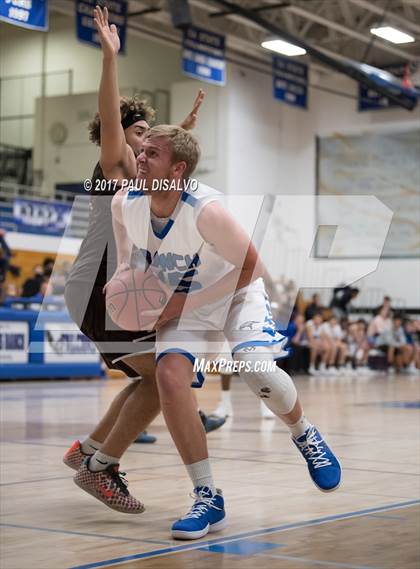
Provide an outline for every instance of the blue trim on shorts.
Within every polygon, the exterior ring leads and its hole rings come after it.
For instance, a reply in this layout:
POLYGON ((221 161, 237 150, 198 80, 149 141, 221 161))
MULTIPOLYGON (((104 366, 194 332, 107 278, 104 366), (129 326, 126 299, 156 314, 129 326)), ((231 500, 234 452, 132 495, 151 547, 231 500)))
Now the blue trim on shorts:
POLYGON ((159 239, 163 239, 168 233, 172 227, 174 223, 174 221, 173 219, 169 219, 167 223, 163 229, 159 232, 155 231, 155 230, 153 227, 153 232, 155 236, 159 239))
MULTIPOLYGON (((193 365, 197 359, 193 354, 184 350, 176 348, 172 348, 160 353, 156 358, 156 365, 162 357, 170 353, 177 353, 182 355, 188 359, 193 365)), ((191 385, 191 387, 196 388, 201 388, 204 382, 205 378, 202 372, 199 370, 196 374, 197 378, 197 381, 194 381, 191 385)))
POLYGON ((134 198, 140 197, 144 195, 144 192, 141 190, 130 190, 127 195, 127 200, 136 199, 134 198))
POLYGON ((198 199, 196 198, 184 191, 181 197, 181 200, 184 202, 189 204, 190 206, 195 207, 196 203, 197 203, 198 199))

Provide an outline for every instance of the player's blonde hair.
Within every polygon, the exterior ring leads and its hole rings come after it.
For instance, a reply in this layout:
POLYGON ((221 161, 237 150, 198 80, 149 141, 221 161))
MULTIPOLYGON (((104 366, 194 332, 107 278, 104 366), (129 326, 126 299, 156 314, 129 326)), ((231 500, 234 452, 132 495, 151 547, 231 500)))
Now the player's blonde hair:
POLYGON ((169 138, 172 150, 172 159, 173 163, 184 161, 187 165, 184 173, 184 177, 187 178, 191 176, 195 169, 199 160, 201 152, 199 144, 197 140, 190 132, 185 130, 179 126, 173 125, 159 125, 148 130, 145 139, 150 139, 158 137, 162 137, 169 138))

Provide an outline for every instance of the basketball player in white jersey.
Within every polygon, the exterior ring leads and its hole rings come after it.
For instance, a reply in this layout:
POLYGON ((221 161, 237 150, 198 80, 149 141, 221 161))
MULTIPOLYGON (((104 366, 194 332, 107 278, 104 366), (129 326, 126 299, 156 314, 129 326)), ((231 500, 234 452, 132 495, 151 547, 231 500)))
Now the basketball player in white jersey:
MULTIPOLYGON (((209 461, 204 430, 198 418, 190 386, 194 378, 194 363, 201 355, 213 350, 222 329, 229 344, 233 359, 243 365, 239 374, 257 396, 289 427, 293 441, 306 460, 311 478, 320 490, 328 492, 337 489, 341 476, 340 465, 318 431, 305 417, 292 379, 277 366, 273 371, 262 371, 266 362, 286 355, 285 348, 286 339, 276 331, 262 279, 265 269, 247 235, 222 205, 220 192, 202 184, 195 187, 190 178, 198 162, 200 151, 197 141, 190 133, 179 127, 162 125, 147 132, 138 160, 138 179, 145 190, 134 190, 116 193, 112 206, 119 270, 126 269, 133 244, 143 253, 145 268, 154 272, 172 295, 162 314, 144 313, 140 317, 156 319, 156 379, 164 418, 194 486, 195 501, 189 513, 172 525, 172 537, 180 539, 196 539, 226 526, 224 503, 221 491, 216 488, 209 461), (162 182, 184 190, 156 190, 162 182)), ((86 476, 88 468, 88 462, 76 476, 86 476)), ((203 381, 198 372, 196 380, 203 381)))
MULTIPOLYGON (((140 150, 142 139, 154 114, 152 109, 137 98, 120 99, 117 78, 116 58, 119 48, 119 39, 115 29, 109 27, 106 13, 97 8, 95 15, 103 51, 103 68, 99 96, 99 113, 89 127, 91 140, 100 146, 100 159, 93 174, 88 232, 82 244, 66 285, 65 297, 70 314, 81 329, 96 345, 108 367, 123 370, 133 381, 117 395, 107 412, 88 437, 81 441, 76 440, 64 455, 64 463, 75 470, 79 469, 84 459, 91 455, 90 467, 96 474, 95 483, 87 490, 110 507, 126 513, 139 513, 143 511, 143 504, 130 495, 126 486, 119 475, 118 464, 122 455, 140 432, 149 425, 161 409, 155 381, 155 355, 150 353, 150 344, 153 350, 154 334, 138 332, 129 332, 119 329, 108 329, 103 288, 110 274, 114 272, 116 264, 116 254, 112 228, 111 204, 115 179, 119 183, 136 178, 136 157, 140 150), (96 181, 112 183, 100 186, 101 191, 94 193, 96 181), (100 491, 106 485, 107 492, 100 491)), ((182 123, 185 128, 194 128, 204 93, 200 90, 191 112, 182 123)), ((224 423, 210 420, 200 411, 200 416, 208 431, 224 423)))

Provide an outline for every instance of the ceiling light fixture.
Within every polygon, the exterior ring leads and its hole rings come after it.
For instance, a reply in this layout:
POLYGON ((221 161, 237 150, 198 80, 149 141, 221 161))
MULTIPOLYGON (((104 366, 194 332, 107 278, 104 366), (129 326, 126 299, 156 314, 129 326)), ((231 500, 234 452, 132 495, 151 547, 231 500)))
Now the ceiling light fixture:
POLYGON ((297 56, 306 54, 306 50, 302 48, 290 43, 283 40, 277 39, 268 40, 261 43, 261 46, 266 49, 288 56, 297 56))
POLYGON ((395 28, 391 26, 380 26, 382 27, 371 28, 370 31, 372 34, 382 38, 395 44, 401 44, 414 42, 415 38, 410 35, 395 28))

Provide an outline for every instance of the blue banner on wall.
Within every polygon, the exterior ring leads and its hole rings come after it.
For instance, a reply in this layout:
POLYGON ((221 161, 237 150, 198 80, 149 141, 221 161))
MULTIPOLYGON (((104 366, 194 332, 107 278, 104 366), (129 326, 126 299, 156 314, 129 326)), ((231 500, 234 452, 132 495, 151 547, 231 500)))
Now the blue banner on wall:
POLYGON ((294 61, 287 57, 273 56, 272 66, 273 72, 273 90, 274 98, 281 100, 291 105, 303 108, 307 108, 308 98, 308 65, 294 61))
MULTIPOLYGON (((98 4, 97 0, 76 0, 76 18, 77 38, 81 41, 87 43, 96 47, 100 47, 99 37, 94 24, 93 12, 94 7, 98 4)), ((114 24, 117 28, 121 45, 119 53, 125 53, 125 45, 127 22, 127 3, 123 0, 111 0, 106 2, 109 15, 109 23, 114 24)))
POLYGON ((48 0, 0 0, 0 20, 4 21, 11 24, 22 27, 40 31, 48 31, 48 0))
POLYGON ((38 233, 58 236, 62 235, 67 226, 71 221, 71 206, 62 203, 45 201, 19 199, 15 199, 13 206, 13 220, 16 226, 17 232, 30 233, 38 233))
POLYGON ((225 50, 225 36, 208 31, 204 29, 191 26, 184 31, 183 41, 182 64, 182 71, 188 76, 218 85, 225 85, 226 75, 225 50))
MULTIPOLYGON (((399 107, 397 103, 393 101, 369 87, 359 84, 358 97, 358 111, 364 111, 383 110, 383 109, 399 107)), ((383 76, 381 76, 380 70, 377 70, 377 75, 376 79, 383 84, 392 88, 393 80, 392 75, 401 81, 404 78, 406 65, 395 65, 386 67, 384 70, 383 76)), ((410 71, 414 73, 417 69, 417 65, 415 63, 410 66, 410 71)), ((420 85, 417 85, 415 80, 413 87, 419 89, 420 85)), ((396 88, 397 90, 401 88, 397 83, 396 88)), ((413 91, 413 97, 416 96, 413 91)))

